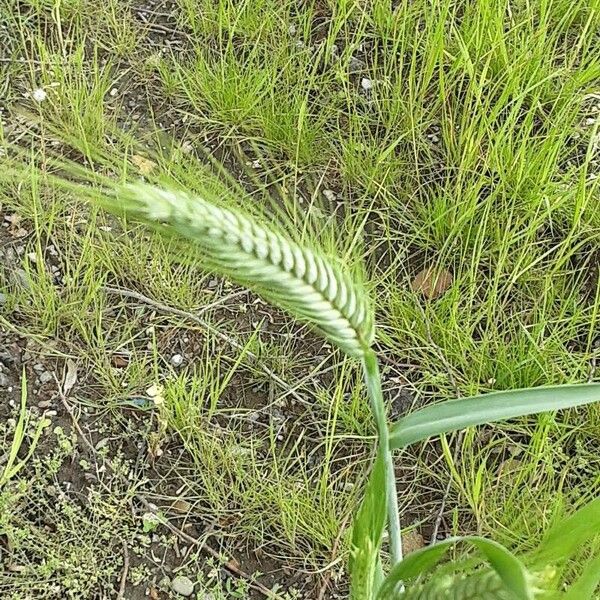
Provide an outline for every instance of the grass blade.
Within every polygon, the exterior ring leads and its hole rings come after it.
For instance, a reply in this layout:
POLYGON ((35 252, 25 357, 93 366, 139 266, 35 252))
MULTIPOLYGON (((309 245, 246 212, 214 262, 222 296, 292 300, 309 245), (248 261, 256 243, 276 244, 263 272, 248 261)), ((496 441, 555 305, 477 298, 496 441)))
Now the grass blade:
POLYGON ((583 545, 594 537, 600 535, 600 498, 589 502, 568 518, 563 520, 551 529, 540 546, 536 554, 536 558, 540 563, 547 564, 555 561, 567 559, 583 545))
POLYGON ((27 426, 27 412, 26 408, 27 396, 27 385, 25 369, 23 368, 21 383, 20 405, 19 418, 16 425, 11 446, 8 454, 8 458, 4 469, 0 477, 0 488, 20 470, 19 464, 15 465, 19 452, 25 437, 25 430, 27 426))
POLYGON ((448 401, 425 407, 410 414, 398 421, 392 428, 390 438, 390 448, 401 448, 430 437, 474 426, 542 412, 571 408, 600 401, 600 384, 585 384, 581 385, 568 385, 497 392, 478 396, 448 401))
POLYGON ((28 421, 26 404, 27 402, 27 382, 25 370, 23 368, 21 383, 21 397, 19 417, 13 437, 6 464, 0 476, 0 489, 23 468, 34 454, 38 441, 43 431, 50 423, 48 419, 42 418, 37 425, 25 457, 17 461, 19 452, 21 449, 25 440, 28 421))
POLYGON ((600 555, 589 560, 582 573, 577 580, 564 595, 563 600, 591 600, 598 597, 595 593, 600 583, 600 555))
POLYGON ((375 596, 381 577, 381 566, 379 558, 379 553, 386 519, 387 501, 385 490, 385 461, 383 452, 380 448, 365 491, 365 496, 355 520, 353 528, 351 556, 349 566, 349 571, 351 578, 351 600, 372 600, 375 596))

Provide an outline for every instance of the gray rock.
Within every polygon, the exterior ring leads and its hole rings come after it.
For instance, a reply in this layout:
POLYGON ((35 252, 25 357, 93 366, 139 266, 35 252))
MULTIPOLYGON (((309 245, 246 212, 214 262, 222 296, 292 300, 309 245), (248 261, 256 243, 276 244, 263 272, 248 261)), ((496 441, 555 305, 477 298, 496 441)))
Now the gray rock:
POLYGON ((29 276, 24 269, 18 268, 13 273, 13 278, 14 282, 22 288, 29 290, 31 289, 31 285, 29 276))
POLYGON ((175 367, 179 367, 183 364, 184 360, 184 357, 180 354, 174 354, 171 358, 170 360, 171 364, 175 367))
POLYGON ((194 591, 194 584, 188 577, 184 576, 176 576, 171 583, 171 589, 182 596, 187 597, 191 596, 194 591))
POLYGON ((355 57, 351 57, 349 61, 348 69, 350 74, 357 73, 363 70, 365 66, 364 62, 359 59, 355 57))
POLYGON ((336 200, 336 195, 334 191, 332 190, 327 189, 323 191, 323 194, 328 201, 332 202, 336 200))
POLYGON ((0 363, 2 363, 7 366, 12 366, 15 362, 15 357, 12 352, 6 349, 0 349, 0 363))
POLYGON ((6 294, 1 292, 0 293, 0 305, 5 305, 8 299, 6 294))
POLYGON ((0 372, 0 387, 4 388, 8 387, 10 382, 8 378, 5 373, 0 372))
POLYGON ((45 371, 40 374, 38 378, 40 383, 44 384, 48 383, 54 379, 53 374, 49 371, 45 371))

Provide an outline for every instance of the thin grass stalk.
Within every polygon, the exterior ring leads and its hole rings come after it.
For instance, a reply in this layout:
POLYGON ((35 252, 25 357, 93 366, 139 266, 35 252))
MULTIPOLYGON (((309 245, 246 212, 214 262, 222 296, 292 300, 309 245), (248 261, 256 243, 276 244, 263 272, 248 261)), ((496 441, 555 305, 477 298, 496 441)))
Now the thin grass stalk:
POLYGON ((384 401, 381 388, 381 381, 377 358, 373 350, 367 349, 363 358, 363 371, 369 397, 378 432, 378 442, 384 454, 385 460, 385 479, 387 502, 388 528, 390 543, 390 552, 392 565, 396 564, 402 560, 403 556, 399 510, 397 495, 395 471, 393 459, 393 453, 389 445, 389 432, 384 401))

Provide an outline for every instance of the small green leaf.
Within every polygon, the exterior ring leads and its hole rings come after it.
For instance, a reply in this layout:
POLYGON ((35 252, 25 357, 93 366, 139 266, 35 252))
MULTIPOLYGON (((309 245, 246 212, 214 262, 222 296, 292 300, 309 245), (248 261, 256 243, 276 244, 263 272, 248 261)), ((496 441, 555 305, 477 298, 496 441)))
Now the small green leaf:
POLYGON ((433 436, 474 426, 537 413, 575 407, 600 401, 600 384, 584 384, 582 385, 568 385, 497 392, 484 395, 447 401, 438 404, 427 406, 404 417, 393 426, 390 436, 390 445, 391 449, 400 448, 433 436))
POLYGON ((151 512, 145 512, 142 517, 143 533, 149 533, 155 531, 162 522, 162 515, 151 512))
POLYGON ((450 546, 460 542, 467 542, 477 547, 498 574, 506 587, 510 591, 520 600, 530 600, 534 598, 530 582, 530 575, 520 560, 508 550, 498 543, 476 536, 467 536, 465 537, 453 537, 428 547, 409 554, 406 558, 392 569, 379 591, 378 600, 390 600, 399 590, 399 586, 431 570, 441 559, 450 546))
POLYGON ((382 579, 382 573, 379 555, 385 523, 387 506, 385 487, 385 467, 383 454, 380 449, 375 462, 365 492, 363 501, 354 522, 352 540, 352 548, 349 566, 349 571, 351 578, 351 599, 356 600, 372 600, 382 579))
POLYGON ((545 564, 569 558, 581 546, 594 537, 600 535, 600 497, 586 504, 569 517, 561 521, 551 529, 542 542, 536 553, 536 561, 545 564))

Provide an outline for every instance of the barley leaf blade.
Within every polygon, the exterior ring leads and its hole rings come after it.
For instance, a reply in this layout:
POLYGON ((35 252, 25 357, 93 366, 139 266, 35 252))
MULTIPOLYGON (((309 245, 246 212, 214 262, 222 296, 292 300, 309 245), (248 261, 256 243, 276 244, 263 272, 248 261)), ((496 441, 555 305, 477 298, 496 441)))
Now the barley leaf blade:
POLYGON ((470 427, 537 413, 576 407, 600 401, 600 384, 581 384, 496 392, 484 395, 447 401, 420 409, 399 420, 392 428, 390 435, 390 448, 401 448, 430 437, 470 427))
POLYGON ((399 596, 401 584, 428 572, 435 566, 451 546, 460 542, 466 542, 472 544, 483 554, 500 578, 507 590, 511 592, 520 600, 532 600, 534 596, 530 581, 530 576, 523 564, 515 555, 501 545, 497 543, 478 536, 452 537, 451 538, 409 554, 405 559, 393 567, 379 591, 378 600, 388 600, 399 596))
POLYGON ((381 567, 379 555, 386 518, 387 502, 385 491, 385 462, 383 453, 380 449, 372 470, 361 506, 354 522, 352 536, 352 547, 349 568, 351 580, 351 600, 374 600, 381 578, 381 567))

